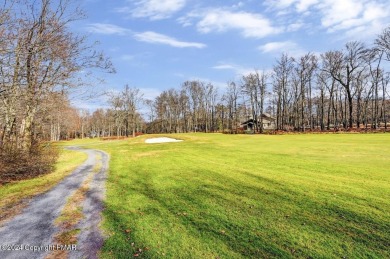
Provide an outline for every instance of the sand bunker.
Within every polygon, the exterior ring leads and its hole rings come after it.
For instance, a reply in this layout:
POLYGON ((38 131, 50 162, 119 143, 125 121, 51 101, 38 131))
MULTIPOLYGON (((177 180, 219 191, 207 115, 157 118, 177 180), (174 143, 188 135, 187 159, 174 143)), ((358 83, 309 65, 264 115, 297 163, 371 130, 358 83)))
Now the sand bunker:
POLYGON ((147 139, 146 138, 145 143, 159 143, 176 142, 180 142, 184 140, 179 140, 171 138, 165 137, 160 137, 158 138, 153 138, 147 139))

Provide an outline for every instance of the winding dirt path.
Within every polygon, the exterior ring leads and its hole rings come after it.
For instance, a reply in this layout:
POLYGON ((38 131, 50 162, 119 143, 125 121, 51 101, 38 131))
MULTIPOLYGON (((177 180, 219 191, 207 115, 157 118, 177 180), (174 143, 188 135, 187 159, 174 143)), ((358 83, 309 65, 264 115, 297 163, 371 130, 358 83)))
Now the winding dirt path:
POLYGON ((69 149, 81 151, 88 154, 88 159, 61 182, 49 191, 33 198, 25 209, 18 215, 3 225, 0 229, 0 258, 45 258, 52 254, 57 250, 67 250, 67 254, 69 258, 97 258, 97 253, 103 243, 103 238, 99 229, 99 224, 101 220, 101 212, 103 208, 103 201, 105 194, 105 182, 108 165, 109 157, 106 153, 97 150, 83 149, 76 147, 69 147, 69 149), (55 237, 62 230, 55 224, 55 220, 60 216, 68 198, 79 189, 87 178, 91 178, 82 203, 82 209, 83 217, 77 225, 78 232, 77 239, 77 245, 73 244, 57 244, 55 237))

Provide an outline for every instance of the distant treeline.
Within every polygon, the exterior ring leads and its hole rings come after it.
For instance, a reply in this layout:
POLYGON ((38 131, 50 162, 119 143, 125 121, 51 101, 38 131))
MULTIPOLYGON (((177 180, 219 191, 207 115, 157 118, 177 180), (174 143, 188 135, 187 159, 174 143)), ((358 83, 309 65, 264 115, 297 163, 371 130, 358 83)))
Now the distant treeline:
POLYGON ((342 50, 331 51, 318 55, 310 53, 297 58, 284 53, 275 63, 272 71, 257 71, 244 75, 236 82, 228 82, 226 88, 218 89, 210 83, 199 81, 186 81, 177 89, 166 90, 153 100, 144 100, 139 89, 126 87, 121 93, 112 94, 110 98, 110 109, 100 109, 88 116, 87 125, 83 132, 93 132, 93 136, 105 136, 109 135, 128 136, 138 131, 149 133, 206 132, 240 132, 247 130, 260 133, 264 131, 263 114, 267 114, 274 123, 274 130, 291 131, 318 131, 364 129, 387 129, 390 114, 389 89, 390 73, 384 69, 389 66, 390 54, 390 28, 386 28, 369 48, 360 42, 348 42, 342 50), (254 122, 252 128, 244 127, 242 123, 250 120, 254 122))
POLYGON ((271 71, 256 71, 243 75, 239 80, 227 82, 226 87, 217 87, 211 83, 199 81, 184 81, 180 87, 166 90, 152 100, 146 100, 139 89, 125 86, 121 92, 108 93, 110 109, 98 109, 93 112, 74 108, 69 103, 67 93, 70 88, 82 87, 85 82, 79 78, 80 72, 92 67, 111 70, 111 63, 85 43, 85 38, 71 33, 66 26, 78 17, 78 12, 67 12, 67 6, 56 5, 50 0, 41 0, 39 8, 28 5, 15 12, 23 1, 12 1, 1 9, 0 71, 1 75, 0 90, 0 150, 35 150, 33 146, 43 140, 56 140, 73 138, 119 136, 135 136, 137 132, 152 133, 196 132, 224 132, 233 133, 247 131, 262 133, 265 129, 263 119, 267 118, 273 124, 267 128, 282 131, 318 131, 359 128, 386 129, 390 114, 389 91, 390 74, 388 70, 390 57, 390 27, 384 30, 371 45, 367 46, 360 42, 348 42, 343 49, 318 54, 308 53, 300 57, 291 57, 287 52, 277 59, 271 71), (253 123, 250 128, 244 121, 253 123))

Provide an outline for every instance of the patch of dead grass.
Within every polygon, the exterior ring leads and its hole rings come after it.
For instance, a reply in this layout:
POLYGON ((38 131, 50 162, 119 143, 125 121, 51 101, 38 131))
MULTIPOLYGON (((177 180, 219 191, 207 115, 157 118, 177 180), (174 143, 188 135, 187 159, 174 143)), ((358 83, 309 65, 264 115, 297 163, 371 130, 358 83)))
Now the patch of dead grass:
POLYGON ((0 215, 0 226, 1 226, 9 220, 20 213, 28 204, 28 200, 27 199, 25 200, 20 200, 14 203, 13 203, 1 208, 2 212, 3 211, 0 215))
POLYGON ((23 208, 25 208, 30 200, 37 195, 47 192, 67 176, 83 162, 86 160, 87 156, 84 152, 63 150, 61 153, 56 165, 56 169, 52 173, 35 178, 26 180, 9 183, 0 186, 0 225, 9 220, 21 212, 23 208))

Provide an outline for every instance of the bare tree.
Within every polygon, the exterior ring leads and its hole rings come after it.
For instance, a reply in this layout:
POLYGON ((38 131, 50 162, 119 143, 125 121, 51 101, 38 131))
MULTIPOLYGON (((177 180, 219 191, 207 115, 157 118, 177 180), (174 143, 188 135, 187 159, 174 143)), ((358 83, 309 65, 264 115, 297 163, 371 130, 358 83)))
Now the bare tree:
POLYGON ((237 133, 238 117, 238 100, 240 96, 240 91, 238 87, 235 83, 231 81, 232 82, 228 82, 228 87, 226 92, 224 98, 227 104, 229 116, 228 115, 229 121, 229 125, 228 127, 230 131, 230 133, 237 133))
POLYGON ((249 98, 250 106, 250 114, 253 120, 253 132, 257 131, 258 129, 258 125, 257 121, 259 116, 258 105, 258 91, 257 82, 258 84, 257 74, 253 73, 243 76, 242 79, 241 90, 244 97, 248 97, 249 98))
POLYGON ((289 94, 289 88, 291 72, 293 68, 293 59, 286 54, 282 54, 282 55, 278 61, 277 59, 277 63, 274 67, 273 82, 273 90, 276 95, 276 113, 277 129, 284 129, 287 124, 287 118, 289 94))
POLYGON ((2 75, 1 88, 1 96, 5 109, 5 123, 2 143, 0 149, 12 141, 12 135, 17 141, 16 147, 28 152, 37 141, 37 129, 36 120, 44 102, 50 97, 50 93, 58 91, 64 91, 64 87, 71 87, 80 86, 80 81, 78 77, 78 72, 84 69, 99 68, 108 69, 112 68, 111 63, 103 57, 101 53, 95 52, 93 46, 87 44, 86 38, 71 33, 67 26, 74 21, 83 17, 78 8, 71 10, 72 5, 70 0, 59 1, 43 0, 33 2, 16 0, 8 2, 13 6, 7 26, 2 26, 1 31, 3 38, 0 55, 2 61, 0 71, 2 75))
POLYGON ((299 89, 295 89, 299 91, 297 95, 299 104, 300 102, 299 109, 300 111, 298 119, 302 131, 305 131, 305 123, 307 119, 311 129, 313 129, 312 108, 312 85, 313 75, 317 66, 317 59, 315 55, 308 53, 300 58, 296 63, 295 70, 297 76, 299 89), (307 117, 306 114, 306 106, 307 108, 307 117))
POLYGON ((209 83, 205 85, 204 90, 205 111, 205 132, 214 132, 215 128, 215 120, 214 122, 215 116, 215 108, 217 96, 217 89, 210 83, 209 83))
POLYGON ((110 97, 109 101, 114 111, 115 120, 116 134, 118 137, 122 135, 122 131, 127 138, 130 134, 130 130, 132 132, 132 136, 135 137, 136 130, 139 117, 138 112, 139 107, 143 101, 143 95, 138 88, 130 88, 129 85, 125 85, 124 89, 118 93, 109 93, 110 97))
POLYGON ((348 123, 348 127, 351 128, 353 127, 353 97, 355 89, 356 84, 356 80, 364 70, 365 62, 364 57, 366 49, 362 43, 354 41, 356 42, 350 42, 346 44, 344 52, 336 51, 332 52, 328 52, 328 55, 325 55, 325 66, 323 67, 324 71, 328 72, 336 81, 342 85, 346 93, 346 98, 348 102, 348 117, 349 115, 348 123))
POLYGON ((375 46, 376 44, 377 48, 386 53, 387 60, 390 61, 390 26, 389 26, 379 35, 375 41, 375 46))
POLYGON ((257 87, 258 89, 259 99, 257 103, 259 112, 260 114, 260 133, 263 133, 264 128, 263 121, 264 108, 265 102, 266 88, 268 76, 264 71, 259 74, 258 70, 257 72, 256 70, 257 87))

